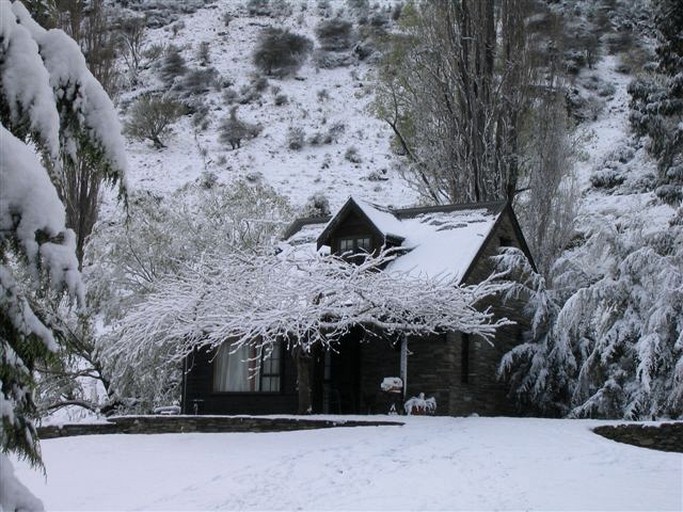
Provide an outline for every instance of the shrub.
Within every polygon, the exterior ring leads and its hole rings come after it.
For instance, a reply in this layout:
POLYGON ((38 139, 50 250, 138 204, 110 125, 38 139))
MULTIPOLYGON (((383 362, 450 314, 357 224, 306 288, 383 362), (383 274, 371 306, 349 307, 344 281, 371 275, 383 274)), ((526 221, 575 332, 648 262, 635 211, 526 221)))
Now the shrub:
POLYGON ((624 144, 611 151, 606 157, 606 161, 617 161, 623 164, 627 163, 633 159, 635 155, 635 151, 634 148, 628 145, 624 144))
POLYGON ((223 92, 223 100, 227 105, 231 105, 236 101, 237 101, 239 94, 234 88, 230 87, 223 92))
POLYGON ((210 45, 208 41, 204 41, 199 44, 197 52, 197 56, 200 66, 208 66, 210 63, 210 45))
POLYGON ((139 98, 130 109, 129 118, 125 125, 125 133, 131 137, 141 140, 150 140, 154 145, 158 149, 165 147, 162 140, 170 131, 171 125, 183 114, 185 109, 183 105, 174 100, 144 95, 139 98))
POLYGON ((337 51, 349 49, 353 43, 353 32, 351 22, 338 18, 327 20, 322 21, 315 27, 315 33, 321 48, 328 51, 337 51))
POLYGON ((262 132, 262 125, 254 125, 244 122, 237 117, 237 106, 231 108, 229 117, 223 121, 220 128, 219 137, 219 141, 223 143, 229 143, 232 149, 240 148, 242 140, 246 138, 255 138, 262 132))
POLYGON ((200 176, 197 180, 200 187, 204 189, 212 189, 218 182, 218 177, 215 173, 208 171, 203 171, 200 176))
POLYGON ((352 55, 346 53, 330 52, 317 50, 314 54, 313 60, 316 67, 323 69, 332 69, 342 67, 347 67, 353 64, 354 60, 352 55))
POLYGON ((156 63, 163 55, 166 47, 162 44, 152 44, 145 48, 141 53, 143 57, 147 63, 152 64, 156 63))
POLYGON ((403 10, 404 5, 401 1, 393 6, 391 13, 391 17, 393 21, 397 22, 400 18, 403 10))
POLYGON ((256 67, 267 75, 285 76, 295 73, 302 65, 312 50, 313 45, 310 39, 283 29, 270 27, 263 30, 259 37, 253 56, 253 62, 256 67))
POLYGON ((316 192, 308 198, 306 203, 304 206, 302 214, 303 217, 326 217, 331 215, 329 200, 322 192, 316 192))
POLYGON ((211 123, 211 121, 209 117, 210 111, 209 107, 207 105, 203 105, 197 109, 192 117, 192 122, 193 126, 202 130, 203 131, 207 130, 211 123))
POLYGON ((360 61, 364 61, 376 53, 377 49, 372 41, 365 41, 355 46, 353 52, 360 61))
POLYGON ((329 139, 328 143, 334 142, 338 142, 340 136, 344 133, 346 129, 346 125, 342 122, 337 122, 332 124, 328 130, 327 134, 327 138, 329 139))
POLYGON ((269 83, 267 78, 259 75, 253 75, 250 80, 250 86, 254 88, 254 90, 260 93, 264 92, 268 87, 269 83))
POLYGON ((180 50, 177 46, 171 45, 166 50, 161 66, 160 75, 162 79, 166 84, 171 85, 179 77, 183 76, 187 72, 187 68, 185 60, 181 54, 180 50))
POLYGON ((362 158, 359 154, 358 149, 354 146, 350 146, 346 151, 344 157, 346 160, 352 163, 358 164, 362 162, 362 158))
POLYGON ((190 94, 201 94, 207 92, 218 83, 219 74, 215 68, 211 67, 209 68, 195 69, 186 74, 178 86, 179 89, 186 91, 190 94))
POLYGON ((323 89, 318 90, 316 94, 317 94, 318 101, 322 102, 330 99, 329 92, 327 89, 323 88, 323 89))
POLYGON ((680 204, 683 200, 683 187, 679 184, 665 184, 658 186, 655 190, 655 194, 659 199, 668 204, 672 206, 680 204))
POLYGON ((624 183, 625 177, 616 170, 611 168, 607 168, 596 172, 590 177, 591 185, 596 188, 605 188, 607 189, 616 187, 624 183))
POLYGON ((287 17, 293 15, 293 9, 290 3, 286 0, 271 0, 271 15, 278 17, 287 17))
POLYGON ((374 170, 370 172, 367 176, 368 181, 378 182, 382 181, 386 181, 389 179, 387 175, 387 169, 383 168, 385 169, 374 170))
POLYGON ((248 14, 252 16, 269 16, 272 14, 270 2, 269 0, 248 0, 246 7, 248 14))
POLYGON ((287 95, 283 93, 280 93, 276 95, 275 94, 274 103, 277 106, 282 106, 287 104, 289 100, 287 95))
POLYGON ((326 136, 324 135, 320 132, 316 132, 310 137, 308 142, 313 146, 318 146, 326 142, 326 136))
POLYGON ((303 129, 299 127, 290 127, 287 133, 287 145, 289 149, 300 151, 303 147, 305 142, 305 133, 303 129))
POLYGON ((327 18, 331 16, 332 10, 329 0, 317 0, 316 8, 317 12, 320 17, 327 18))

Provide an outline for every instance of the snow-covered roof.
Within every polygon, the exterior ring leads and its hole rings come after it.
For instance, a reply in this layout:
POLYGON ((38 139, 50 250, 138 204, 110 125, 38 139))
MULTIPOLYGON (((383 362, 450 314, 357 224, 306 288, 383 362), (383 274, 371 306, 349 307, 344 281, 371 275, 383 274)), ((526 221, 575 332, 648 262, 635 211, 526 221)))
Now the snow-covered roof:
POLYGON ((317 242, 318 247, 325 244, 335 229, 343 223, 350 209, 360 212, 384 238, 385 243, 389 238, 407 251, 389 264, 385 271, 407 273, 429 277, 448 277, 460 282, 464 277, 488 238, 504 209, 505 203, 501 202, 402 209, 393 209, 376 205, 351 197, 341 209, 331 218, 301 219, 288 230, 287 241, 293 245, 308 245, 317 242))
POLYGON ((459 281, 463 278, 479 252, 502 212, 502 208, 492 211, 486 207, 472 208, 442 212, 424 213, 400 220, 406 234, 401 246, 407 248, 408 252, 394 261, 387 267, 387 271, 414 273, 428 277, 447 276, 459 281))

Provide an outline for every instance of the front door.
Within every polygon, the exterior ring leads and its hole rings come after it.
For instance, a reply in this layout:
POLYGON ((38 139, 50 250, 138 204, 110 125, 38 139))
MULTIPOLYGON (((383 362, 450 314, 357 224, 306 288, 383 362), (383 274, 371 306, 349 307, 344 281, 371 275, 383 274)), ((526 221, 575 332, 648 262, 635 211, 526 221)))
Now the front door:
POLYGON ((360 334, 353 331, 331 349, 326 351, 317 358, 314 373, 313 407, 315 411, 325 414, 360 414, 360 394, 361 381, 360 377, 361 357, 360 334))

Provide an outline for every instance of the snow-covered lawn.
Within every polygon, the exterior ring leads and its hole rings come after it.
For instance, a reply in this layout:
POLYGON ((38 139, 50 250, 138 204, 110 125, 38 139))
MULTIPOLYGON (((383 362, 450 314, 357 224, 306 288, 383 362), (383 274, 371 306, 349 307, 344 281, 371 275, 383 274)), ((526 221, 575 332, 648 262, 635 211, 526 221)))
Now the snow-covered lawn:
POLYGON ((43 501, 47 510, 324 510, 434 510, 683 510, 683 455, 618 444, 589 431, 601 421, 488 418, 439 418, 409 417, 404 426, 342 428, 278 433, 249 433, 86 436, 46 440, 42 444, 48 479, 18 462, 16 475, 43 501))

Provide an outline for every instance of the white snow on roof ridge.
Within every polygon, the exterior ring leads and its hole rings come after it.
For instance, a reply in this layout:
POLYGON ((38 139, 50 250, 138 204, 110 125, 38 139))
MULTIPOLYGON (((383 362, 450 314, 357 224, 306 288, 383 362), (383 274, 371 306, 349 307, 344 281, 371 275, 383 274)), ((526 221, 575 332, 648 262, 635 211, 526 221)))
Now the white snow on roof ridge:
POLYGON ((447 212, 434 212, 424 213, 403 220, 406 236, 402 246, 411 250, 398 258, 387 267, 387 271, 434 278, 450 278, 460 284, 483 244, 488 238, 502 211, 491 212, 482 208, 474 208, 447 212))
POLYGON ((405 229, 401 220, 396 217, 389 208, 385 208, 367 201, 355 198, 352 195, 351 198, 359 207, 377 229, 385 236, 395 236, 406 239, 405 229))

